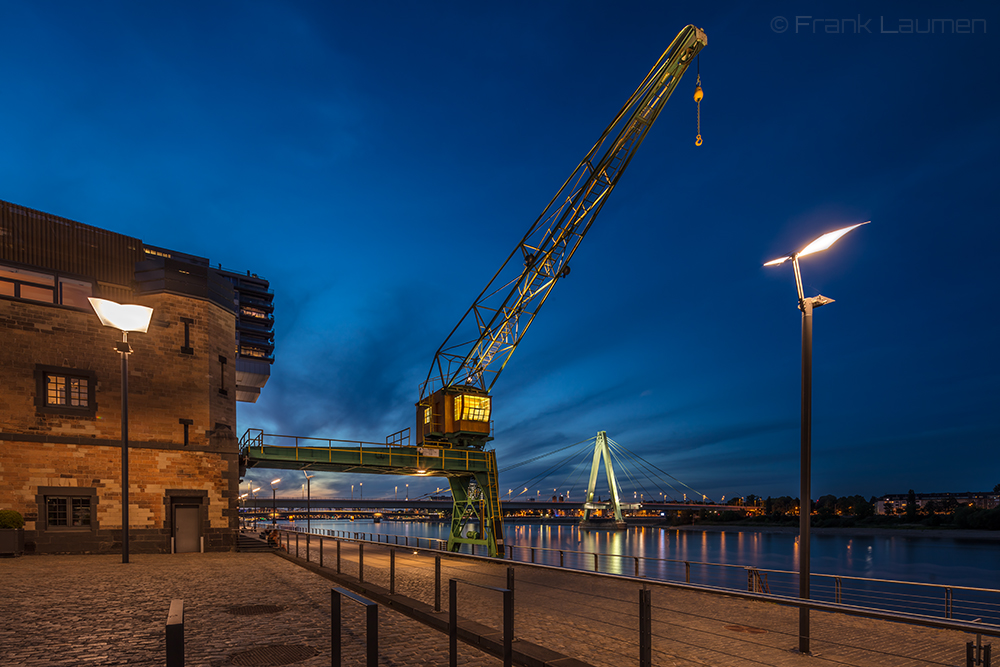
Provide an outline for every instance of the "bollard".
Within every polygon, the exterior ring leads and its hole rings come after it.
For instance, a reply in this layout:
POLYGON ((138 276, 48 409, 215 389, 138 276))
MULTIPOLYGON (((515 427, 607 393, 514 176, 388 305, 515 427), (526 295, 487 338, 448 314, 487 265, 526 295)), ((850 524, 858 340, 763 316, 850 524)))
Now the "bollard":
POLYGON ((441 611, 441 556, 435 556, 435 598, 434 609, 436 613, 441 611))
POLYGON ((184 613, 183 600, 174 599, 170 605, 166 627, 166 667, 184 667, 184 613))
POLYGON ((358 570, 358 576, 359 582, 364 583, 364 565, 363 561, 364 545, 361 541, 358 544, 359 565, 358 570))

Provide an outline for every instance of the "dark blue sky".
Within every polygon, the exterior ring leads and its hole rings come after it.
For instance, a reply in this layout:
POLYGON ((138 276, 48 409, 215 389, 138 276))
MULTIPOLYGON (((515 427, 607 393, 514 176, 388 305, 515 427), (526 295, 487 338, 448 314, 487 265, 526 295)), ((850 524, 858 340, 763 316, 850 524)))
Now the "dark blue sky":
MULTIPOLYGON (((439 344, 679 30, 690 22, 706 30, 709 42, 701 56, 703 147, 695 147, 694 71, 685 76, 575 256, 572 276, 559 284, 494 389, 495 441, 501 468, 538 452, 591 438, 599 430, 709 496, 798 495, 800 318, 791 267, 760 266, 837 227, 872 219, 829 251, 801 261, 807 292, 837 299, 815 315, 813 496, 988 489, 1000 482, 1000 366, 993 289, 997 270, 1000 109, 996 87, 1000 7, 994 3, 717 3, 702 5, 658 2, 430 3, 394 2, 32 3, 0 3, 2 73, 0 198, 133 236, 269 278, 276 295, 276 364, 257 405, 240 404, 239 429, 375 441, 411 423, 419 386, 439 344), (975 34, 940 34, 952 26, 931 19, 977 19, 975 34), (896 33, 911 19, 934 34, 896 33)), ((372 496, 407 480, 323 476, 314 481, 335 494, 362 480, 372 496)), ((501 487, 515 487, 541 469, 525 467, 501 477, 501 487)), ((540 485, 570 487, 569 471, 540 485)))

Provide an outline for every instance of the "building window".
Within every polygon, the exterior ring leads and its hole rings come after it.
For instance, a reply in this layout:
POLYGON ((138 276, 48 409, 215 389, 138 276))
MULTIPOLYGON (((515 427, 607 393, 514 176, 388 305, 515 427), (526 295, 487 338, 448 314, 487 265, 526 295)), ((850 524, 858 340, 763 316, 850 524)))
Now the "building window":
POLYGON ((188 355, 193 355, 194 351, 190 344, 190 328, 194 321, 194 319, 183 317, 179 319, 184 325, 184 344, 180 349, 180 353, 188 355))
POLYGON ((91 505, 92 496, 46 496, 46 505, 47 527, 51 528, 66 527, 90 527, 92 514, 91 505))
POLYGON ((75 408, 87 408, 89 399, 89 378, 46 373, 46 397, 45 401, 47 406, 69 406, 75 408))
POLYGON ((93 416, 96 412, 96 376, 92 372, 75 369, 41 366, 36 366, 36 406, 39 412, 57 414, 93 416))
POLYGON ((489 422, 490 416, 491 400, 489 396, 463 395, 455 396, 455 411, 456 419, 484 422, 489 422))
POLYGON ((46 303, 56 303, 82 309, 91 310, 87 298, 93 294, 92 282, 58 276, 7 265, 0 265, 0 295, 21 299, 46 303))

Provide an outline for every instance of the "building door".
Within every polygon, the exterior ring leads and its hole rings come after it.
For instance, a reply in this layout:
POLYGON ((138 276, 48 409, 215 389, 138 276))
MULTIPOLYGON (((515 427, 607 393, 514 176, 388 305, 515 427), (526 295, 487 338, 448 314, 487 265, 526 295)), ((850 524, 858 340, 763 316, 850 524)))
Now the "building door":
POLYGON ((173 503, 174 548, 174 553, 188 553, 201 551, 200 505, 185 503, 173 503))

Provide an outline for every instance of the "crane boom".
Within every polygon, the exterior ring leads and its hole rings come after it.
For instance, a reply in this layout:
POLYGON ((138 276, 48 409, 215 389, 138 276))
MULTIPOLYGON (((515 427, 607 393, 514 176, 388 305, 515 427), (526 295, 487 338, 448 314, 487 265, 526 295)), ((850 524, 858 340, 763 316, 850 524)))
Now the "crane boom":
POLYGON ((437 351, 425 382, 421 386, 417 412, 418 442, 428 440, 460 446, 482 447, 489 437, 490 390, 556 283, 569 274, 569 262, 656 118, 694 58, 707 43, 704 31, 689 24, 677 35, 627 102, 533 224, 437 351), (453 408, 435 394, 450 394, 449 401, 466 401, 453 408))

